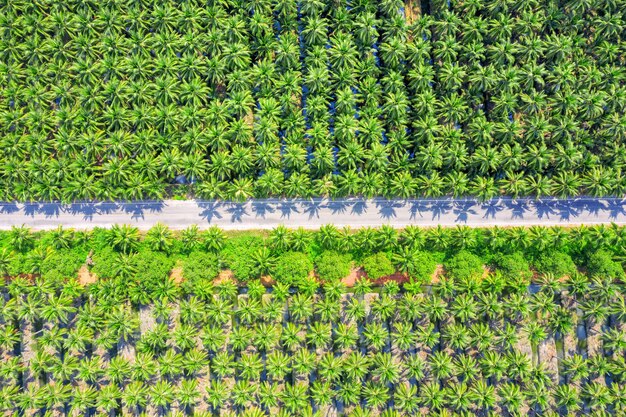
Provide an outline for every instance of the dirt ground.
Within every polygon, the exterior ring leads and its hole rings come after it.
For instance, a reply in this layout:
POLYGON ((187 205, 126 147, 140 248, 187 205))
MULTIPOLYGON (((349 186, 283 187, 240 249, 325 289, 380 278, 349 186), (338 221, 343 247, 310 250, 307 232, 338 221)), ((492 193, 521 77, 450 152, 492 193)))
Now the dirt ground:
POLYGON ((78 280, 80 285, 85 286, 97 282, 97 276, 89 271, 87 265, 82 265, 79 270, 78 273, 78 280))
POLYGON ((176 284, 180 284, 184 279, 183 274, 183 268, 179 266, 175 266, 170 273, 170 279, 172 279, 176 284))
MULTIPOLYGON (((357 281, 364 278, 368 280, 367 274, 361 266, 357 268, 352 268, 350 274, 343 278, 341 281, 347 287, 353 287, 357 281)), ((399 285, 410 281, 409 277, 405 274, 398 272, 390 275, 384 276, 376 280, 372 280, 371 283, 376 286, 383 285, 387 282, 392 281, 396 281, 399 285)))

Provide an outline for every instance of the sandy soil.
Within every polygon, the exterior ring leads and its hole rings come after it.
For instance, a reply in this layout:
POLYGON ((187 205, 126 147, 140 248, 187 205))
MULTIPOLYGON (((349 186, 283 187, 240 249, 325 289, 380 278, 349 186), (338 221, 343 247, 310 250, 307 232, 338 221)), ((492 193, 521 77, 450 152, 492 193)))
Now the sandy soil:
POLYGON ((260 282, 266 287, 270 287, 274 285, 276 282, 277 281, 270 276, 268 275, 262 275, 260 278, 260 282))
MULTIPOLYGON (((362 267, 352 268, 350 274, 343 278, 341 282, 349 288, 354 287, 357 281, 361 279, 369 279, 366 273, 362 267)), ((409 277, 405 274, 398 272, 395 273, 390 275, 384 276, 376 280, 372 280, 371 283, 378 286, 383 285, 387 282, 392 281, 396 281, 399 285, 410 281, 409 277)))
POLYGON ((445 272, 444 268, 442 264, 437 264, 435 270, 431 276, 431 284, 435 284, 439 283, 445 272))
POLYGON ((233 281, 235 280, 234 275, 232 271, 228 269, 224 269, 226 270, 221 270, 217 277, 213 281, 214 284, 218 284, 223 283, 229 281, 233 281))
POLYGON ((139 316, 140 332, 142 335, 152 330, 156 327, 156 320, 152 311, 153 306, 148 306, 142 305, 139 309, 139 316))
POLYGON ((97 276, 89 271, 87 265, 83 264, 78 271, 78 280, 80 285, 85 286, 97 282, 97 276))
POLYGON ((170 277, 174 282, 174 283, 178 284, 182 283, 184 279, 183 274, 183 270, 182 266, 178 265, 174 267, 170 273, 170 277))
POLYGON ((354 287, 354 286, 358 280, 364 276, 365 276, 365 273, 362 268, 352 268, 350 274, 343 278, 341 281, 344 285, 349 288, 354 287))
POLYGON ((524 354, 532 361, 533 359, 533 355, 532 348, 528 339, 526 332, 522 331, 518 331, 518 339, 515 348, 520 352, 524 354))

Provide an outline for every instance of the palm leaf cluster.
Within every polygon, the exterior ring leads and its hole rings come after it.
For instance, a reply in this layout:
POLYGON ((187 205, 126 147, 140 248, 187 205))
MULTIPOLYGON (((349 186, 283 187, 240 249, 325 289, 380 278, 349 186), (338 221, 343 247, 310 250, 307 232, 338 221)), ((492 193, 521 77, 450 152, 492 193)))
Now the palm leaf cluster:
POLYGON ((236 199, 258 196, 363 195, 411 196, 474 195, 484 199, 498 195, 620 195, 624 193, 625 134, 624 41, 623 0, 572 1, 558 2, 551 0, 422 2, 424 14, 408 23, 400 0, 371 1, 269 0, 182 1, 116 0, 107 1, 7 0, 0 7, 0 200, 48 200, 161 198, 173 194, 236 199))
POLYGON ((626 409, 626 362, 626 304, 622 284, 578 275, 566 281, 546 277, 539 288, 512 287, 495 276, 482 282, 442 280, 423 291, 415 288, 399 291, 394 285, 374 294, 365 284, 352 293, 339 285, 328 285, 320 291, 241 291, 227 283, 189 288, 180 298, 162 297, 151 303, 136 306, 123 296, 95 284, 84 290, 73 281, 15 280, 3 286, 0 314, 0 407, 6 415, 75 415, 314 416, 389 416, 540 416, 620 416, 626 409))

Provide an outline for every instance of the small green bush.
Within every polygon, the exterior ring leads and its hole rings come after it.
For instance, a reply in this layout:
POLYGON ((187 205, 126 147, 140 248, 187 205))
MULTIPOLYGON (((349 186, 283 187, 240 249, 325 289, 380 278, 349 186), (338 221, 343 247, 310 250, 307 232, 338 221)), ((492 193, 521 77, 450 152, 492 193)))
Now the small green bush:
POLYGON ((310 271, 313 270, 313 263, 306 254, 299 252, 287 252, 278 257, 272 276, 277 282, 292 285, 296 285, 307 278, 310 271))
POLYGON ((53 280, 51 279, 67 278, 76 276, 78 270, 85 261, 86 257, 86 253, 83 251, 71 249, 64 250, 59 250, 54 252, 43 261, 41 268, 43 278, 53 280))
POLYGON ((12 252, 11 256, 9 261, 8 272, 10 276, 17 276, 21 274, 24 274, 29 272, 28 262, 28 258, 27 254, 19 252, 12 252))
POLYGON ((383 252, 379 252, 374 254, 367 257, 363 260, 363 266, 369 278, 373 280, 376 280, 384 276, 390 275, 394 273, 395 269, 391 261, 387 255, 383 252))
POLYGON ((518 252, 515 252, 511 254, 504 254, 496 256, 494 260, 494 265, 506 280, 509 281, 528 280, 532 277, 532 273, 529 262, 524 257, 522 253, 518 252))
POLYGON ((212 280, 218 275, 219 271, 218 260, 216 255, 209 253, 194 251, 189 254, 182 262, 183 274, 186 280, 194 281, 199 280, 212 280))
POLYGON ((571 275, 577 271, 577 269, 571 257, 567 254, 563 252, 553 251, 548 251, 538 256, 535 261, 534 265, 538 273, 549 273, 559 278, 566 275, 571 275))
POLYGON ((624 271, 622 267, 619 263, 614 261, 611 254, 604 250, 599 250, 590 254, 588 257, 586 264, 587 271, 590 276, 597 276, 613 278, 618 278, 623 277, 624 271))
POLYGON ((327 282, 336 282, 347 276, 350 272, 352 266, 352 262, 350 256, 346 254, 340 254, 334 251, 323 251, 315 262, 318 275, 321 280, 327 282))
POLYGON ((483 261, 476 255, 467 251, 461 251, 455 255, 445 262, 444 261, 444 266, 450 278, 461 280, 465 280, 472 277, 478 277, 482 275, 483 271, 483 261))
POLYGON ((427 252, 419 251, 415 253, 415 259, 408 272, 410 277, 414 278, 419 281, 429 281, 434 273, 438 263, 437 262, 431 253, 427 252))
POLYGON ((221 253, 223 261, 226 267, 232 271, 236 279, 245 282, 258 276, 258 270, 254 261, 253 256, 255 252, 262 248, 264 244, 263 239, 257 236, 244 235, 228 239, 226 244, 221 253))
POLYGON ((108 278, 112 278, 114 273, 115 269, 116 262, 119 254, 109 247, 105 247, 99 250, 95 250, 92 257, 93 265, 91 268, 91 272, 93 272, 97 277, 105 279, 108 278))
POLYGON ((133 263, 136 270, 135 277, 136 280, 142 283, 148 288, 154 288, 160 283, 169 278, 169 275, 175 263, 174 259, 169 257, 164 253, 145 250, 138 253, 133 257, 133 263))

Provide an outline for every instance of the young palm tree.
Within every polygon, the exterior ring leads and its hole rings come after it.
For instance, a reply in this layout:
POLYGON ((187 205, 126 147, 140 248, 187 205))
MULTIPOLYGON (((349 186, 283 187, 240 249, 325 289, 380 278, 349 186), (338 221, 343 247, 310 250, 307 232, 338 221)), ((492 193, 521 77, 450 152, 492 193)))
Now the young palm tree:
POLYGON ((120 252, 129 253, 136 250, 139 244, 139 233, 138 229, 127 225, 116 225, 118 224, 112 226, 107 233, 107 239, 110 245, 120 252))

